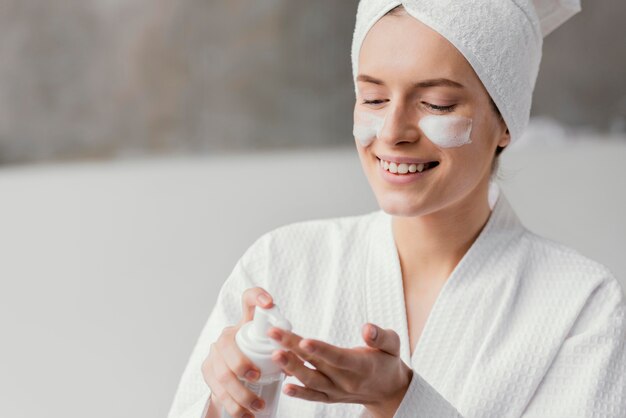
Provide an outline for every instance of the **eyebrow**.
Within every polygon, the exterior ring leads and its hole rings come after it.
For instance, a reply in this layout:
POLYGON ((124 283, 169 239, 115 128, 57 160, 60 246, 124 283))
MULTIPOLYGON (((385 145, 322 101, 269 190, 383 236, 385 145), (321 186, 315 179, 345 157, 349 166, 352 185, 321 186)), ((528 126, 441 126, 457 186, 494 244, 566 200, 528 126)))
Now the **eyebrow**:
MULTIPOLYGON (((445 78, 438 78, 436 79, 429 79, 414 83, 412 87, 419 88, 426 88, 439 86, 443 86, 457 88, 464 88, 463 85, 455 81, 445 78)), ((379 85, 384 85, 383 81, 367 75, 362 74, 357 77, 357 81, 367 82, 379 85)))

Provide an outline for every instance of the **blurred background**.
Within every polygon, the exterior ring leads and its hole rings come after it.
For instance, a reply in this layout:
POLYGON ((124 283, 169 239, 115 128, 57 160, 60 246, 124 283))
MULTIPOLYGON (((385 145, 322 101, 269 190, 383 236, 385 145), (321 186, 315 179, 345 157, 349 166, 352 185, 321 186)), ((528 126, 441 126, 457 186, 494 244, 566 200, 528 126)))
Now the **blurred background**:
MULTIPOLYGON (((33 0, 0 0, 0 163, 5 164, 92 159, 111 159, 138 155, 211 154, 226 151, 294 148, 303 149, 352 145, 351 126, 353 91, 349 53, 357 0, 300 2, 269 0, 253 5, 246 1, 160 0, 66 0, 62 2, 44 2, 33 0)), ((575 127, 625 134, 626 130, 626 33, 621 19, 626 15, 626 3, 618 0, 608 0, 599 5, 583 4, 584 11, 546 38, 543 59, 534 97, 533 116, 542 115, 575 127)))
MULTIPOLYGON (((349 53, 357 1, 262 1, 66 0, 62 2, 0 0, 0 326, 3 332, 0 353, 0 417, 166 417, 182 371, 221 285, 242 253, 261 234, 278 226, 301 220, 359 214, 379 209, 361 170, 352 135, 353 88, 349 53)), ((544 54, 534 96, 531 122, 525 137, 503 154, 499 183, 524 223, 535 232, 573 247, 610 268, 622 283, 626 284, 626 28, 621 21, 626 12, 624 1, 610 0, 600 3, 583 2, 583 11, 545 39, 544 54)))

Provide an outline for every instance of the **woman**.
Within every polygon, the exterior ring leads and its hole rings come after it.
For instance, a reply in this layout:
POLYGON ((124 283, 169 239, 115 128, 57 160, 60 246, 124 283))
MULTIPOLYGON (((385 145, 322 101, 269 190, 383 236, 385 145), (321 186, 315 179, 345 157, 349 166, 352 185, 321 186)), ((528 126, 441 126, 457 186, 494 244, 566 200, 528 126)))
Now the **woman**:
POLYGON ((235 346, 234 333, 251 318, 254 306, 270 307, 275 300, 294 327, 292 332, 273 327, 268 334, 284 347, 272 357, 288 373, 278 411, 278 417, 626 417, 626 302, 619 284, 607 268, 569 248, 533 234, 522 225, 503 194, 490 187, 490 179, 496 170, 498 154, 521 135, 527 122, 532 92, 540 61, 541 37, 563 22, 565 16, 543 15, 528 2, 505 0, 466 2, 385 1, 361 1, 353 43, 353 65, 357 98, 354 111, 356 145, 364 172, 382 209, 363 215, 288 224, 265 234, 249 247, 226 281, 184 373, 169 417, 216 417, 223 406, 232 417, 252 416, 264 403, 238 381, 237 376, 255 382, 259 371, 235 346))

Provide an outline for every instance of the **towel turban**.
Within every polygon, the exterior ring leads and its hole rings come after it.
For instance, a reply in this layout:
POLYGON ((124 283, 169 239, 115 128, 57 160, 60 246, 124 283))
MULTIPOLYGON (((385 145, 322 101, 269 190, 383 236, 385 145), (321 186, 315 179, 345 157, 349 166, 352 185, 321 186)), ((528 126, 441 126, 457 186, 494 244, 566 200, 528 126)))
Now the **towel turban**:
POLYGON ((358 58, 362 43, 368 31, 379 19, 396 6, 403 5, 408 13, 440 34, 455 46, 471 65, 499 110, 509 130, 512 143, 521 136, 528 125, 533 92, 542 55, 543 38, 581 10, 580 0, 374 0, 361 0, 358 6, 351 52, 354 85, 357 93, 358 58))

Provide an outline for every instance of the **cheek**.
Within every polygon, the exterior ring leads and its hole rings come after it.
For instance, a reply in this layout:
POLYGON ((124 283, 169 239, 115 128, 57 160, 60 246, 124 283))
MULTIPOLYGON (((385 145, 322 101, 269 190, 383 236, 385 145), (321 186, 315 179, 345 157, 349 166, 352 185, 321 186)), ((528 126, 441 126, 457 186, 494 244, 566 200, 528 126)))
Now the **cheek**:
POLYGON ((362 147, 367 147, 372 143, 376 136, 376 128, 371 126, 355 124, 353 128, 353 133, 354 137, 358 140, 362 147))
POLYGON ((441 148, 453 148, 462 146, 471 143, 472 119, 466 117, 455 115, 429 115, 420 119, 419 126, 426 137, 437 146, 441 148))
POLYGON ((459 195, 465 194, 467 191, 474 190, 484 179, 486 174, 489 170, 487 154, 483 148, 477 145, 450 149, 443 152, 442 165, 444 169, 442 172, 441 181, 445 183, 451 193, 459 195))
POLYGON ((384 118, 378 116, 370 113, 355 111, 354 118, 353 135, 363 147, 369 146, 379 134, 384 124, 384 118))

